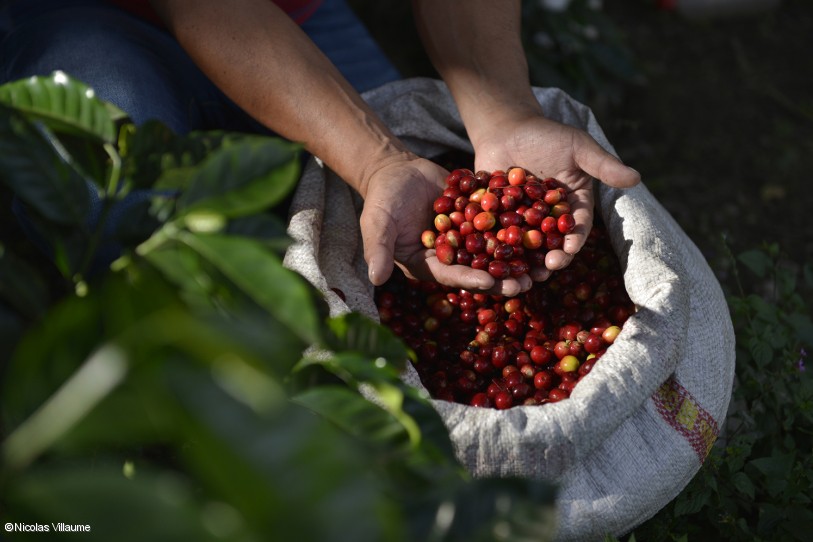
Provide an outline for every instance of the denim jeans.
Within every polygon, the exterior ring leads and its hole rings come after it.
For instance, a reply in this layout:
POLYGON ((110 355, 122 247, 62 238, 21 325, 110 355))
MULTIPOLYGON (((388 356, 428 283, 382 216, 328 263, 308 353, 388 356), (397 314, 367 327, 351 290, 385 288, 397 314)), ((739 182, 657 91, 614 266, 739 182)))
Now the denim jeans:
MULTIPOLYGON (((35 75, 47 75, 56 70, 60 70, 92 87, 99 98, 111 102, 129 114, 137 124, 149 119, 159 119, 180 134, 196 129, 219 129, 253 131, 262 129, 217 89, 201 72, 169 33, 102 0, 7 0, 0 16, 0 34, 5 29, 5 36, 0 36, 0 83, 35 75)), ((360 93, 400 77, 398 73, 344 0, 324 0, 322 4, 301 27, 360 93)))

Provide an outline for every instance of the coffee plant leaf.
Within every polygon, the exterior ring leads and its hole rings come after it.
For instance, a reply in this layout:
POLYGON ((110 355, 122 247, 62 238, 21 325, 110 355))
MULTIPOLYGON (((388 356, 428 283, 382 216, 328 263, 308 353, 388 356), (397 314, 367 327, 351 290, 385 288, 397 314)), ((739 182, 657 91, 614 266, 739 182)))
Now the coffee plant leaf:
POLYGON ((328 339, 330 347, 334 349, 359 352, 372 358, 382 358, 399 370, 403 369, 411 354, 405 345, 390 329, 375 322, 359 313, 351 312, 328 320, 328 325, 333 333, 328 339))
POLYGON ((283 256, 284 251, 291 245, 293 241, 287 234, 285 225, 280 218, 273 214, 269 213, 264 213, 240 217, 230 220, 226 227, 226 234, 252 238, 258 240, 265 246, 277 253, 283 256))
POLYGON ((277 256, 260 243, 252 239, 232 236, 199 234, 185 232, 178 239, 191 248, 212 265, 244 292, 296 335, 311 344, 319 343, 321 334, 320 325, 313 299, 313 291, 301 276, 283 267, 277 256))
POLYGON ((147 261, 158 269, 165 278, 179 289, 179 295, 192 307, 198 310, 207 309, 211 310, 215 307, 214 296, 215 285, 207 272, 203 268, 201 260, 193 249, 181 244, 171 244, 173 245, 159 247, 146 253, 144 256, 147 261))
POLYGON ((0 395, 2 399, 2 415, 5 427, 9 430, 19 425, 35 411, 71 376, 98 345, 100 339, 94 327, 102 324, 100 306, 88 298, 70 298, 51 309, 43 320, 22 336, 12 356, 5 367, 0 395))
MULTIPOLYGON (((0 303, 0 360, 7 360, 11 358, 24 331, 27 324, 17 311, 13 311, 4 304, 0 303)), ((1 384, 3 379, 0 379, 1 384)))
POLYGON ((193 131, 184 135, 175 134, 168 126, 157 120, 148 120, 135 129, 126 132, 126 137, 120 137, 120 152, 124 160, 123 170, 128 178, 138 187, 150 187, 163 190, 185 190, 190 181, 191 172, 215 150, 246 137, 254 137, 217 130, 203 131, 193 131))
POLYGON ((269 539, 335 542, 347 540, 383 540, 387 524, 398 526, 399 518, 393 513, 389 498, 369 474, 374 455, 332 423, 289 401, 268 412, 257 412, 236 399, 205 372, 186 364, 174 364, 169 375, 170 386, 179 403, 194 422, 188 425, 187 438, 196 444, 183 451, 184 464, 211 490, 227 499, 245 519, 248 528, 260 539, 269 539))
POLYGON ((200 513, 201 504, 195 486, 187 479, 166 469, 158 471, 137 464, 134 474, 128 477, 123 474, 123 461, 114 457, 99 457, 94 465, 72 464, 32 468, 23 476, 15 478, 4 488, 4 499, 8 503, 6 521, 43 524, 49 527, 49 533, 45 533, 45 538, 69 537, 75 533, 61 533, 57 528, 57 520, 72 525, 88 525, 91 532, 79 532, 75 537, 91 541, 116 540, 122 542, 135 542, 146 539, 157 541, 186 540, 213 542, 224 539, 214 535, 205 515, 200 513))
POLYGON ((0 105, 0 179, 32 210, 50 221, 66 226, 79 226, 86 220, 90 207, 89 185, 77 169, 73 167, 69 156, 65 154, 59 143, 44 126, 32 124, 17 112, 0 105))
POLYGON ((114 120, 126 117, 118 108, 96 97, 92 88, 59 70, 48 76, 36 76, 0 85, 0 102, 16 109, 32 119, 40 121, 56 132, 64 132, 89 138, 105 143, 114 144, 118 138, 114 120))
POLYGON ((0 301, 5 301, 11 307, 27 318, 32 320, 40 318, 47 310, 49 299, 46 283, 38 271, 24 259, 17 256, 8 251, 0 243, 0 301))
POLYGON ((410 439, 408 432, 395 416, 366 399, 357 392, 342 386, 321 386, 295 395, 291 401, 312 411, 335 424, 344 431, 370 445, 382 447, 393 453, 405 453, 411 449, 409 445, 410 439))
POLYGON ((298 179, 301 167, 298 157, 299 147, 277 138, 256 136, 246 138, 232 145, 214 150, 191 174, 189 185, 178 200, 179 216, 198 211, 216 212, 230 218, 254 214, 264 210, 277 203, 290 192, 298 179))
POLYGON ((400 373, 398 366, 381 357, 373 359, 369 356, 353 351, 331 353, 325 357, 320 355, 312 356, 306 356, 300 363, 299 368, 312 364, 318 364, 348 384, 354 386, 365 384, 377 385, 383 383, 393 383, 398 381, 400 373))

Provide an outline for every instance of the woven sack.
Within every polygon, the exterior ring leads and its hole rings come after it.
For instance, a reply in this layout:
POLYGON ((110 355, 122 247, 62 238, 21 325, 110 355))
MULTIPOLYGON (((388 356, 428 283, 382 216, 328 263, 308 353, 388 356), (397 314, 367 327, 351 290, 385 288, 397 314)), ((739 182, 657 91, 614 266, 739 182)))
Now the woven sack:
MULTIPOLYGON (((522 406, 500 411, 436 400, 432 402, 448 428, 460 462, 475 476, 521 476, 554 481, 560 488, 557 500, 558 540, 602 540, 606 532, 620 537, 656 513, 682 490, 698 470, 716 438, 729 405, 734 373, 734 335, 724 295, 701 253, 643 184, 623 191, 596 182, 597 212, 602 216, 623 269, 626 289, 639 310, 624 325, 622 334, 567 400, 542 406, 522 406)), ((362 202, 358 195, 316 159, 309 160, 293 200, 289 232, 294 240, 283 263, 304 276, 326 295, 333 316, 354 310, 377 320, 372 287, 367 277, 358 222, 362 202)), ((395 82, 365 93, 364 98, 390 128, 417 154, 432 159, 451 150, 473 152, 455 105, 444 83, 433 79, 419 78, 395 82)), ((535 94, 549 117, 588 131, 609 153, 614 151, 588 108, 556 89, 535 88, 535 94)), ((402 376, 406 382, 421 388, 416 371, 410 365, 402 376)))

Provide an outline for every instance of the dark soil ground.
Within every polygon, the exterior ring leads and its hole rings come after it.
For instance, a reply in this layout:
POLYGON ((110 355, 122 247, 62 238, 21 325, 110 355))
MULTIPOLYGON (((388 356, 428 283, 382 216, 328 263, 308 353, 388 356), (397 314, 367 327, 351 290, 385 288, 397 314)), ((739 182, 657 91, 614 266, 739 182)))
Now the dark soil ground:
MULTIPOLYGON (((813 4, 808 0, 783 0, 779 7, 768 12, 700 21, 656 9, 653 2, 604 2, 604 10, 621 31, 642 75, 640 84, 625 85, 621 99, 604 106, 605 99, 590 103, 607 135, 624 161, 640 171, 647 186, 673 215, 707 257, 717 273, 725 275, 730 262, 722 241, 724 237, 734 254, 775 241, 796 264, 813 260, 813 227, 808 219, 813 203, 810 174, 813 169, 813 4)), ((416 43, 409 11, 404 2, 372 2, 355 0, 361 16, 404 75, 435 75, 416 43)))

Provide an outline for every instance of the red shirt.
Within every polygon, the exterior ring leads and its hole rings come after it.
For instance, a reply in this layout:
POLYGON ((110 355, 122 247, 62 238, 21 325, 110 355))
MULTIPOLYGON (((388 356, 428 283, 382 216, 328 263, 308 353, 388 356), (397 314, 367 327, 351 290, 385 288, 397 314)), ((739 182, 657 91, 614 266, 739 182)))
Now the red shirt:
MULTIPOLYGON (((297 24, 301 24, 310 17, 323 1, 321 0, 272 0, 276 4, 288 14, 297 24)), ((152 8, 148 0, 107 0, 110 2, 140 17, 160 26, 164 26, 156 13, 152 8)))

